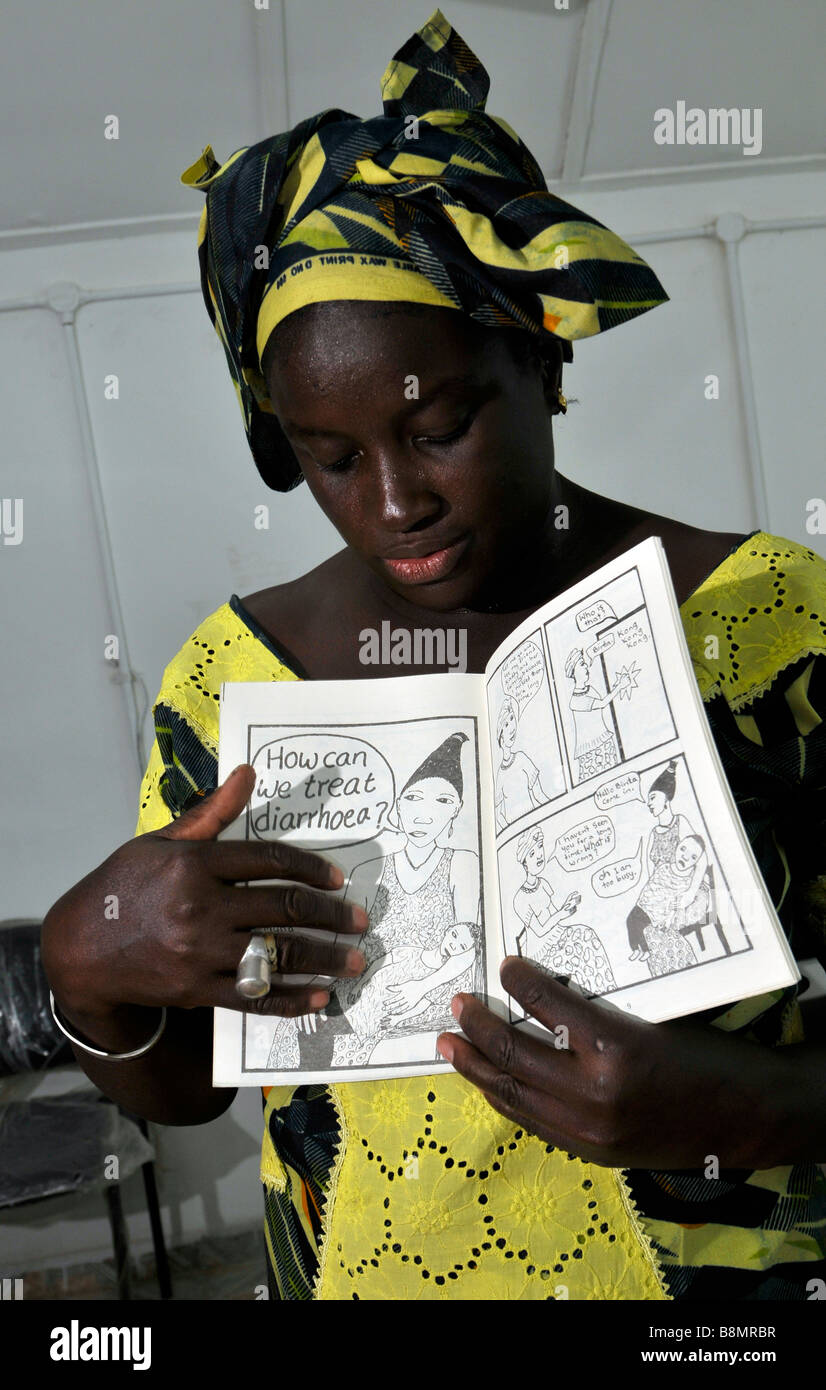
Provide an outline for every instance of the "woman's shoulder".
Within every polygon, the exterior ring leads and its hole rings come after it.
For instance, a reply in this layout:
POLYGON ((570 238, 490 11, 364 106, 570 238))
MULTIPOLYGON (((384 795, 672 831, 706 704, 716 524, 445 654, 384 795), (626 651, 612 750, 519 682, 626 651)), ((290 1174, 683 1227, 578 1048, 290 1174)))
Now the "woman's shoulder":
POLYGON ((684 606, 690 611, 708 604, 708 600, 724 592, 739 592, 741 597, 759 593, 768 586, 778 591, 770 596, 774 608, 789 608, 789 598, 807 594, 821 598, 826 590, 826 559, 804 543, 762 530, 756 530, 739 539, 708 573, 686 599, 684 606))
POLYGON ((826 560, 803 543, 764 531, 756 531, 743 540, 706 578, 681 606, 682 622, 703 699, 722 692, 735 711, 767 690, 779 673, 804 657, 826 656, 826 560))
POLYGON ((296 674, 303 677, 311 671, 316 678, 330 678, 325 668, 331 656, 345 643, 352 645, 352 633, 360 627, 357 614, 358 602, 353 600, 358 576, 354 571, 352 554, 344 549, 310 571, 294 580, 260 590, 238 600, 239 607, 259 636, 267 640, 280 652, 296 674))
POLYGON ((212 741, 216 737, 221 684, 225 681, 278 681, 298 678, 282 656, 257 633, 234 596, 205 616, 166 665, 153 711, 164 705, 183 716, 192 727, 212 741))
POLYGON ((660 524, 655 532, 661 535, 677 598, 680 604, 687 600, 707 579, 748 537, 741 532, 725 532, 711 531, 657 517, 660 524))

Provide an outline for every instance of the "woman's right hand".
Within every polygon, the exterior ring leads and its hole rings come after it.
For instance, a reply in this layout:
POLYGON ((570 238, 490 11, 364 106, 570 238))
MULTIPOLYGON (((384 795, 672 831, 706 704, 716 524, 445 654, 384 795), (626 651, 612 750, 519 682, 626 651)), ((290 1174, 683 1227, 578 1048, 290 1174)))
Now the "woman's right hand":
POLYGON ((300 1017, 326 1005, 329 991, 316 985, 289 986, 276 977, 269 993, 259 999, 243 999, 235 989, 236 971, 253 927, 273 932, 279 947, 279 965, 284 975, 355 977, 363 970, 363 956, 355 948, 368 922, 364 910, 330 894, 343 886, 343 874, 318 855, 275 841, 217 840, 218 834, 238 818, 253 791, 256 773, 245 763, 208 797, 167 826, 128 841, 59 899, 45 916, 42 938, 42 961, 60 1007, 70 1018, 91 1019, 162 1005, 183 1009, 218 1006, 260 1014, 300 1017), (337 933, 335 940, 313 934, 319 928, 337 933), (291 880, 258 885, 254 880, 291 880))

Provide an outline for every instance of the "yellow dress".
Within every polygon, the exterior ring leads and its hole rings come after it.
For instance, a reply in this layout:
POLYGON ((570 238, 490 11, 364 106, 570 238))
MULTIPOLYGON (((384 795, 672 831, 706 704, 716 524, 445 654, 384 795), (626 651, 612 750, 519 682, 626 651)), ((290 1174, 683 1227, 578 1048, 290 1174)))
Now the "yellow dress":
MULTIPOLYGON (((274 1248, 273 1225, 267 1227, 271 1263, 293 1262, 280 1297, 332 1299, 579 1299, 662 1300, 671 1297, 665 1275, 670 1265, 685 1263, 675 1223, 646 1220, 634 1206, 626 1172, 589 1164, 539 1140, 503 1118, 457 1073, 427 1077, 329 1086, 338 1126, 338 1142, 323 1199, 273 1144, 271 1117, 284 1112, 298 1087, 266 1088, 261 1176, 269 1198, 290 1199, 294 1222, 289 1251, 274 1248), (306 1250, 318 1258, 308 1274, 306 1250)), ((747 739, 759 732, 753 713, 737 714, 786 667, 806 655, 826 656, 826 562, 796 543, 758 531, 737 547, 680 608, 701 694, 706 702, 722 695, 747 739), (782 612, 764 602, 773 566, 767 555, 783 558, 782 612), (719 636, 719 656, 708 659, 708 634, 719 636), (731 613, 752 618, 732 636, 731 613)), ((143 779, 137 834, 162 827, 178 811, 215 786, 220 682, 297 679, 232 599, 203 621, 166 669, 155 707, 157 738, 143 779)), ((736 1005, 715 1021, 721 1027, 744 1029, 780 998, 780 992, 736 1005)), ((753 1259, 760 1233, 718 1224, 706 1236, 706 1249, 728 1231, 729 1249, 715 1261, 728 1268, 730 1252, 745 1239, 743 1263, 753 1259)), ((819 716, 806 705, 806 681, 801 677, 794 711, 802 736, 820 726, 819 716)), ((798 1006, 783 1002, 780 1042, 800 1039, 798 1006)), ((756 1175, 771 1191, 786 1192, 791 1168, 756 1175)), ((823 1258, 822 1240, 816 1239, 806 1253, 781 1258, 823 1258)), ((700 1233, 694 1230, 688 1258, 695 1259, 700 1233)))

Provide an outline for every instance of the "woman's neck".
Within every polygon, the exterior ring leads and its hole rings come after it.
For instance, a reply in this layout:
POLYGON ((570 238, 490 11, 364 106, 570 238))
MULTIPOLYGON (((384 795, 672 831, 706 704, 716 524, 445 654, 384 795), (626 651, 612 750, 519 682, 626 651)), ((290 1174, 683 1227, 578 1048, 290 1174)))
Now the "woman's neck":
POLYGON ((402 850, 412 868, 420 868, 441 848, 436 844, 432 842, 427 846, 419 846, 411 845, 409 840, 402 850))

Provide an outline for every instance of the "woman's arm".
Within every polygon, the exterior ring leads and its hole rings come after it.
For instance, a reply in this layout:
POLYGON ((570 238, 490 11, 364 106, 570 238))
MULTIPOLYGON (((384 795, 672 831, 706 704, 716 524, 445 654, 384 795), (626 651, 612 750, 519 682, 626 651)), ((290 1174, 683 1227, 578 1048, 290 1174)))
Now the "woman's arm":
POLYGON ((402 1012, 406 1013, 414 1008, 425 995, 430 993, 439 986, 456 979, 472 965, 475 954, 475 948, 470 949, 457 955, 448 957, 438 969, 422 979, 408 981, 387 987, 388 996, 394 996, 398 1002, 390 1003, 389 1012, 396 1017, 402 1012))
POLYGON ((381 856, 355 866, 350 875, 344 896, 345 900, 364 908, 369 918, 376 898, 384 861, 381 856))
POLYGON ((547 919, 542 923, 534 908, 533 915, 534 920, 531 929, 535 936, 542 938, 563 919, 571 916, 571 893, 559 909, 555 909, 553 896, 548 889, 548 897, 551 910, 547 919))
POLYGON ((538 770, 537 769, 536 776, 529 787, 529 793, 533 806, 538 807, 547 803, 548 799, 542 787, 538 770))
POLYGON ((525 928, 529 928, 531 924, 531 920, 535 915, 535 911, 526 894, 520 888, 515 895, 513 901, 514 912, 525 928))
MULTIPOLYGON (((73 1046, 76 1063, 103 1093, 132 1113, 156 1123, 174 1126, 202 1124, 218 1117, 232 1104, 237 1088, 215 1088, 212 1083, 213 1010, 206 1008, 187 1010, 168 1008, 166 1026, 159 1042, 143 1057, 120 1063, 98 1059, 73 1046)), ((120 1052, 139 1047, 151 1037, 159 1020, 159 1010, 128 1007, 91 1015, 64 1003, 58 994, 59 986, 57 974, 55 996, 59 1015, 73 1032, 101 1050, 120 1052)))
POLYGON ((453 854, 450 870, 450 881, 456 922, 471 922, 478 923, 480 919, 480 887, 478 859, 472 851, 456 850, 453 854))
POLYGON ((655 867, 653 863, 652 852, 656 832, 653 828, 649 834, 645 852, 645 864, 646 882, 650 881, 655 867))
MULTIPOLYGON (((147 1119, 171 1125, 191 1125, 215 1118, 231 1104, 235 1090, 211 1086, 212 1008, 241 1008, 234 975, 252 928, 275 932, 285 973, 353 978, 361 969, 347 967, 348 933, 364 931, 367 918, 328 894, 341 886, 342 875, 318 856, 273 842, 216 841, 220 832, 236 820, 255 786, 252 767, 237 769, 221 787, 164 828, 131 839, 59 899, 45 916, 42 933, 42 963, 60 1014, 84 1042, 107 1052, 131 1051, 151 1039, 166 1006, 167 1026, 157 1043, 143 1056, 127 1061, 99 1059, 75 1047, 78 1064, 107 1095, 147 1119), (297 927, 324 927, 324 941, 294 931, 297 927), (119 906, 118 920, 108 920, 103 907, 114 898, 119 906), (329 941, 329 933, 343 934, 343 943, 329 941), (253 880, 290 882, 266 887, 253 880)), ((293 1018, 328 1003, 328 991, 310 986, 288 987, 277 976, 268 995, 243 1003, 248 1012, 293 1018)))
POLYGON ((594 707, 602 709, 606 708, 608 704, 612 703, 616 698, 627 686, 629 682, 627 676, 621 676, 613 687, 608 691, 604 697, 596 697, 594 703, 594 707))

